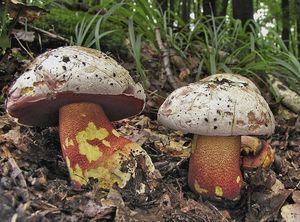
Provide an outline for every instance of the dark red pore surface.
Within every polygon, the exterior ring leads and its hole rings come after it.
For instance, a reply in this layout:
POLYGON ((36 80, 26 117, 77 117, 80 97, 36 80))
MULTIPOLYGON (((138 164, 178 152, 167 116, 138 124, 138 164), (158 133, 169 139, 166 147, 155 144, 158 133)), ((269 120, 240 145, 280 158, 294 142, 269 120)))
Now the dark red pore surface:
POLYGON ((77 94, 70 92, 67 92, 58 94, 54 97, 49 97, 49 98, 34 96, 22 97, 15 101, 9 101, 7 108, 7 112, 13 117, 17 118, 19 123, 24 125, 33 126, 57 126, 59 118, 58 116, 59 108, 67 104, 82 102, 89 102, 97 104, 101 106, 109 119, 112 121, 114 121, 129 117, 135 115, 139 113, 143 110, 144 105, 144 101, 136 98, 132 96, 123 95, 107 95, 85 94, 77 94))

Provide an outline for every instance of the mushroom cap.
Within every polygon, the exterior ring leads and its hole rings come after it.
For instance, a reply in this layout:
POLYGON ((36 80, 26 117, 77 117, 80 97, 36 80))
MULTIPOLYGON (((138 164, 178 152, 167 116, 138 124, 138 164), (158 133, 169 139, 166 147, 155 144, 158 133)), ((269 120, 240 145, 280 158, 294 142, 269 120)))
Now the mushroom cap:
POLYGON ((144 109, 145 96, 143 88, 139 83, 135 83, 127 71, 113 59, 100 51, 93 49, 76 46, 67 46, 58 48, 44 53, 36 58, 10 88, 6 104, 8 114, 16 119, 18 123, 31 126, 54 126, 58 124, 58 114, 59 108, 67 104, 79 102, 91 102, 101 105, 106 114, 111 121, 117 120, 138 114, 144 109))
POLYGON ((275 126, 275 122, 274 117, 267 103, 260 93, 255 84, 248 79, 239 75, 229 74, 216 74, 203 79, 199 81, 180 88, 172 92, 161 106, 158 112, 158 121, 167 127, 187 133, 191 133, 201 135, 216 136, 251 135, 269 135, 273 133, 275 126))

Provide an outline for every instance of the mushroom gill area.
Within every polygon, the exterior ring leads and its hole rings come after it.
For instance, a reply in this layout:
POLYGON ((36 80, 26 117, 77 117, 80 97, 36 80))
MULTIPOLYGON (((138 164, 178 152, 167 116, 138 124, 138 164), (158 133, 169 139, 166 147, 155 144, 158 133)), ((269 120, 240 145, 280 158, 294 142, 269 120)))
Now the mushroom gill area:
POLYGON ((65 105, 73 103, 88 102, 100 105, 111 121, 119 120, 139 113, 143 108, 144 104, 144 100, 136 98, 132 96, 124 95, 109 95, 87 94, 69 92, 65 92, 46 96, 33 95, 16 98, 10 98, 7 103, 7 110, 10 115, 18 119, 18 123, 30 126, 58 126, 58 112, 59 108, 65 105))

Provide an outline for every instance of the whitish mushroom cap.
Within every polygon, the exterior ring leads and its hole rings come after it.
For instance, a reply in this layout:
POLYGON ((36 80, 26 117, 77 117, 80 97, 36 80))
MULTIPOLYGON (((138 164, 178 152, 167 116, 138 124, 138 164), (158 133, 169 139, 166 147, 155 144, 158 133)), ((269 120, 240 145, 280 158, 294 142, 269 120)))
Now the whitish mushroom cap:
POLYGON ((47 126, 56 125, 58 121, 58 111, 60 107, 66 104, 77 102, 93 102, 102 106, 108 117, 112 120, 116 120, 131 116, 141 112, 144 106, 145 96, 143 88, 140 84, 136 84, 131 77, 126 69, 119 65, 115 60, 103 53, 97 50, 75 46, 59 47, 38 56, 10 88, 8 98, 6 102, 8 114, 17 119, 20 124, 35 126, 47 126))
POLYGON ((191 133, 201 135, 220 136, 243 135, 269 135, 273 133, 275 126, 275 122, 274 117, 267 103, 260 93, 255 84, 248 79, 239 75, 227 74, 216 74, 203 79, 199 81, 180 88, 171 93, 159 109, 158 114, 158 121, 167 127, 181 131, 185 133, 191 133))

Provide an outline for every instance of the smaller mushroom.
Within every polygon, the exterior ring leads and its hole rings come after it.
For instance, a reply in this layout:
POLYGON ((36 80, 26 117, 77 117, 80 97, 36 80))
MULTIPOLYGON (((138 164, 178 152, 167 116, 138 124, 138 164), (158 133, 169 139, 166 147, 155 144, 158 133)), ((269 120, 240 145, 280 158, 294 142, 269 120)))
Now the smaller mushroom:
POLYGON ((6 104, 8 114, 20 124, 30 126, 59 126, 59 133, 62 152, 68 167, 72 182, 78 188, 88 183, 89 178, 98 179, 100 187, 109 188, 116 183, 120 187, 124 187, 129 179, 135 174, 138 157, 143 157, 147 173, 154 173, 154 167, 150 158, 144 150, 137 144, 125 138, 114 129, 111 121, 118 120, 138 114, 143 110, 145 98, 144 90, 140 84, 136 84, 126 70, 110 57, 97 50, 75 46, 69 46, 55 49, 44 53, 36 58, 10 88, 6 104))
POLYGON ((273 115, 267 103, 261 95, 255 84, 248 79, 239 75, 227 74, 216 74, 203 79, 199 81, 180 88, 171 93, 159 109, 158 114, 158 121, 164 125, 170 128, 182 131, 184 133, 194 133, 194 139, 189 163, 188 184, 193 192, 212 198, 223 198, 231 200, 239 199, 243 179, 240 169, 241 135, 270 135, 274 131, 275 123, 273 115))
POLYGON ((261 167, 266 169, 270 167, 273 163, 275 159, 275 150, 267 142, 256 137, 250 136, 242 136, 241 143, 242 141, 242 154, 244 153, 243 157, 242 158, 242 167, 245 169, 249 170, 253 170, 261 167))

